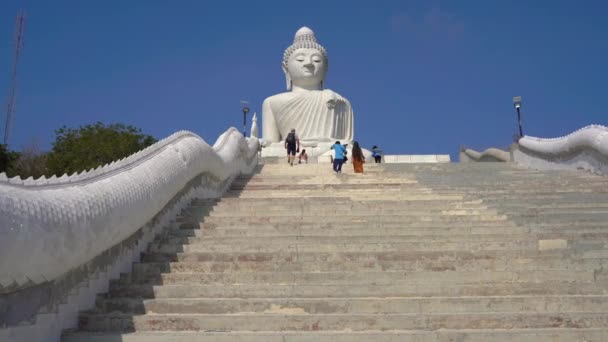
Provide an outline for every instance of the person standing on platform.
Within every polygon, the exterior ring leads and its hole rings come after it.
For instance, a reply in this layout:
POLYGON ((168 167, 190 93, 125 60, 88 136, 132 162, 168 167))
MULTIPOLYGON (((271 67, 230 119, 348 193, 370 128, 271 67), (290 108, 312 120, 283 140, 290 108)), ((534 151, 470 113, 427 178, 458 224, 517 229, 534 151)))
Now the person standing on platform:
POLYGON ((355 141, 353 144, 352 152, 352 156, 351 156, 355 174, 356 173, 363 173, 363 164, 365 161, 365 159, 361 149, 359 143, 355 141))
POLYGON ((341 173, 342 164, 344 163, 344 159, 346 154, 346 147, 341 144, 340 141, 336 141, 334 145, 332 145, 331 149, 335 151, 335 155, 333 161, 333 168, 334 172, 339 173, 341 173))
POLYGON ((375 161, 375 163, 381 163, 382 156, 382 152, 375 144, 372 148, 372 155, 375 161))
POLYGON ((292 128, 290 133, 289 133, 285 139, 285 148, 287 149, 288 159, 288 163, 292 166, 295 159, 296 152, 299 152, 300 144, 299 138, 298 137, 294 128, 292 128))

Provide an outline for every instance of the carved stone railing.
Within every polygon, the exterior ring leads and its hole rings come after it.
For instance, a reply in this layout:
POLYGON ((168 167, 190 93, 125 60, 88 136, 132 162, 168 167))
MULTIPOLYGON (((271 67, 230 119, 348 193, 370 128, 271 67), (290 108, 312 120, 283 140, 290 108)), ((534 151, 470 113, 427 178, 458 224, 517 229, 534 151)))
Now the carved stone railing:
POLYGON ((600 125, 589 125, 563 137, 549 139, 525 136, 519 140, 518 145, 514 146, 513 151, 514 160, 517 164, 528 167, 538 169, 581 169, 590 171, 599 174, 608 175, 608 128, 600 125))
MULTIPOLYGON (((230 128, 211 146, 193 132, 180 131, 131 156, 96 169, 69 176, 34 179, 7 178, 5 174, 0 174, 0 303, 0 341, 2 336, 2 328, 19 322, 23 319, 36 320, 27 316, 40 309, 50 312, 48 306, 56 299, 46 298, 73 292, 75 284, 87 283, 91 275, 101 270, 116 264, 115 260, 128 252, 130 258, 137 256, 144 236, 149 240, 161 225, 166 224, 193 197, 220 197, 237 175, 252 173, 257 163, 258 139, 246 139, 235 128, 230 128), (24 302, 18 313, 8 309, 19 306, 19 301, 24 302), (39 297, 32 303, 32 294, 39 297)), ((123 269, 132 261, 127 259, 119 269, 123 269)), ((71 324, 60 321, 65 327, 71 324)), ((66 296, 62 303, 69 301, 66 296)))
POLYGON ((496 148, 489 148, 481 152, 476 151, 468 148, 463 148, 460 152, 459 161, 462 162, 509 162, 511 159, 510 152, 496 148))

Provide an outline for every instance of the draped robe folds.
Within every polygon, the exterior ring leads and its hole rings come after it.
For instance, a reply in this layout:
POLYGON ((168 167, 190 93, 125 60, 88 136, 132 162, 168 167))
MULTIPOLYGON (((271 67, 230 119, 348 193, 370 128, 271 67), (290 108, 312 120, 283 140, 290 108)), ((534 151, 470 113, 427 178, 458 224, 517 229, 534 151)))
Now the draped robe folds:
POLYGON ((281 136, 284 139, 293 127, 295 128, 301 142, 305 145, 318 142, 327 142, 339 140, 351 142, 354 136, 353 121, 353 113, 350 103, 344 98, 329 89, 324 90, 286 93, 279 95, 271 103, 271 109, 281 136))

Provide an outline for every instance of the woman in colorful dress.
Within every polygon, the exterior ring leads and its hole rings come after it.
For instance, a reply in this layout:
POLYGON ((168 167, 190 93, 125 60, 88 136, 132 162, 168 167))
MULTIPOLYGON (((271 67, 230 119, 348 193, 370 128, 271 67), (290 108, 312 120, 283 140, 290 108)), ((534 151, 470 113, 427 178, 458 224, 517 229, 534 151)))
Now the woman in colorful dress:
POLYGON ((355 173, 363 173, 363 164, 365 161, 363 154, 358 142, 354 142, 353 144, 352 153, 352 161, 355 173))

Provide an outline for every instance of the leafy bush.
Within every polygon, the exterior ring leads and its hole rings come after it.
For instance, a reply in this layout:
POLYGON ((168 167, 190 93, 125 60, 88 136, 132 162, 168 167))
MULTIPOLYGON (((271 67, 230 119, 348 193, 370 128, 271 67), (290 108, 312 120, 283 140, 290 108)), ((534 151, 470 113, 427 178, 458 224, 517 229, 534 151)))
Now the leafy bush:
POLYGON ((110 124, 106 126, 100 122, 91 125, 81 126, 77 128, 69 128, 64 126, 56 130, 56 139, 53 144, 52 151, 48 154, 47 163, 48 174, 60 176, 65 173, 70 174, 94 168, 128 156, 157 142, 152 136, 141 133, 141 129, 129 125, 119 124, 110 124))

